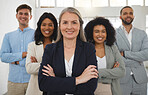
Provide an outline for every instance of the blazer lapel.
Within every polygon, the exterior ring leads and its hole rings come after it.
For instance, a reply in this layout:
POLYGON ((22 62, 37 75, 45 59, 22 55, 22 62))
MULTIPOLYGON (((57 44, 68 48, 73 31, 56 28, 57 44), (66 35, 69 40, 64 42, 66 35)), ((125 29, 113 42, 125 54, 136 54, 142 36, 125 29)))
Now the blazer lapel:
POLYGON ((114 56, 115 56, 112 51, 111 47, 106 45, 105 46, 105 51, 106 59, 107 69, 109 69, 113 68, 113 67, 115 60, 114 56))
MULTIPOLYGON (((121 28, 121 27, 120 25, 119 30, 118 32, 121 37, 125 42, 125 44, 130 50, 130 44, 124 32, 121 28)), ((123 44, 124 44, 124 43, 123 42, 123 44)))
POLYGON ((59 59, 54 61, 57 61, 52 64, 57 65, 56 67, 59 67, 55 69, 57 69, 57 71, 61 71, 57 73, 60 74, 57 76, 65 77, 66 77, 65 65, 64 54, 63 41, 61 41, 57 43, 57 47, 55 51, 56 52, 58 52, 54 54, 56 54, 55 57, 57 57, 53 59, 57 59, 57 58, 59 59), (62 75, 63 76, 61 76, 61 75, 62 75))
POLYGON ((42 56, 44 51, 43 44, 39 45, 36 45, 36 50, 37 52, 36 53, 37 61, 40 62, 42 61, 42 58, 40 58, 41 56, 41 54, 42 56))
POLYGON ((77 39, 75 52, 74 57, 73 66, 72 71, 72 75, 73 77, 73 72, 75 72, 77 67, 79 67, 78 64, 79 66, 78 61, 82 51, 82 44, 80 40, 78 39, 77 39))
POLYGON ((136 29, 134 28, 132 31, 132 35, 131 46, 131 50, 135 49, 133 48, 136 47, 137 47, 137 45, 136 40, 139 39, 139 35, 136 35, 139 33, 136 33, 136 29), (135 45, 136 45, 136 46, 135 46, 135 45))
POLYGON ((106 60, 107 68, 110 68, 109 65, 110 54, 111 52, 110 53, 109 49, 107 45, 105 45, 105 52, 106 60))

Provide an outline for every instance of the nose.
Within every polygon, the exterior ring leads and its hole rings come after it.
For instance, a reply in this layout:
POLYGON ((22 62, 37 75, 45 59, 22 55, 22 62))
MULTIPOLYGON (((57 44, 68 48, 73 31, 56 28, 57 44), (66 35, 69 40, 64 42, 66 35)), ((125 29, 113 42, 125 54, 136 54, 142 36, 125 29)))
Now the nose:
POLYGON ((22 13, 22 17, 25 17, 24 13, 23 15, 22 13))
POLYGON ((100 36, 102 36, 102 33, 100 32, 97 34, 100 36))
POLYGON ((24 18, 27 16, 23 13, 21 16, 24 18))
POLYGON ((49 26, 47 24, 45 27, 45 30, 49 30, 49 26))
POLYGON ((70 29, 72 28, 72 24, 70 23, 69 22, 67 28, 70 29))

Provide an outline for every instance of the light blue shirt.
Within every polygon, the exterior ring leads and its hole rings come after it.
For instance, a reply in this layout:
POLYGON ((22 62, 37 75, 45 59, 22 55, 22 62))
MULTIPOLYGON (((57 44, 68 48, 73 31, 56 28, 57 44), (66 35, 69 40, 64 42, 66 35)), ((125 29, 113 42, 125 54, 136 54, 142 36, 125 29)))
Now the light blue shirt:
POLYGON ((1 61, 7 63, 9 63, 9 74, 8 81, 10 81, 16 83, 24 83, 29 82, 30 76, 26 71, 25 65, 26 61, 26 58, 22 58, 22 54, 23 52, 27 52, 28 43, 32 42, 34 38, 34 30, 29 27, 25 28, 22 32, 19 28, 15 31, 5 34, 5 37, 4 37, 0 53, 1 61), (16 62, 14 61, 19 61, 19 65, 11 64, 11 62, 16 62))

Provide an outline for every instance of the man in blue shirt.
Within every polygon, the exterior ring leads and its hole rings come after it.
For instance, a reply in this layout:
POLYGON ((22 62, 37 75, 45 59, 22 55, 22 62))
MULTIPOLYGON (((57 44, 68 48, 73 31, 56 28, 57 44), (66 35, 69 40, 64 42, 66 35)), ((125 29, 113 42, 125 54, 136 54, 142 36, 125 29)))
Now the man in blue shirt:
POLYGON ((6 95, 25 95, 25 94, 28 84, 30 77, 29 73, 28 75, 25 68, 25 67, 27 51, 28 43, 32 42, 33 40, 34 34, 34 30, 29 27, 29 21, 32 17, 31 13, 32 9, 31 7, 25 4, 21 4, 16 10, 16 17, 19 23, 19 25, 18 29, 12 32, 5 34, 5 37, 4 37, 0 53, 1 61, 7 63, 9 63, 9 69, 8 86, 8 94, 6 95))

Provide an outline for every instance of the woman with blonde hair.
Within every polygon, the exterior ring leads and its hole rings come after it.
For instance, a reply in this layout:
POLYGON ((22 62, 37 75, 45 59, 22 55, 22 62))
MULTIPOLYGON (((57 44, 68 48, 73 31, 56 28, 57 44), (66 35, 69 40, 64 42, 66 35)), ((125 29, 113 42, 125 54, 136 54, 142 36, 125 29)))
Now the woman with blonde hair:
POLYGON ((85 38, 83 30, 83 22, 80 14, 79 11, 74 8, 70 7, 68 7, 63 10, 60 15, 59 20, 59 25, 58 38, 54 44, 47 45, 44 53, 43 58, 39 72, 39 87, 41 91, 43 91, 44 95, 93 95, 97 85, 98 72, 96 68, 97 67, 97 63, 95 54, 95 50, 94 45, 85 42, 85 38))

